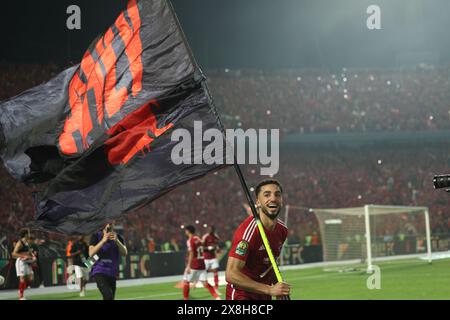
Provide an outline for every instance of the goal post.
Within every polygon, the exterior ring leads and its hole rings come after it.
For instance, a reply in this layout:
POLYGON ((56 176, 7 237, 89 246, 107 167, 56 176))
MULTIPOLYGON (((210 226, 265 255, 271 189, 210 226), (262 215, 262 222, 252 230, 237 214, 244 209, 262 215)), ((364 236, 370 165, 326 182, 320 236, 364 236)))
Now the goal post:
POLYGON ((318 220, 322 239, 324 261, 337 261, 359 259, 367 264, 367 272, 373 272, 373 260, 381 257, 398 255, 401 250, 394 247, 406 239, 408 243, 407 249, 403 249, 403 254, 423 253, 420 251, 425 251, 428 262, 431 263, 431 238, 429 212, 427 207, 377 205, 366 205, 362 207, 331 209, 312 209, 318 220), (420 214, 424 218, 419 218, 420 214))
POLYGON ((310 219, 314 219, 314 229, 319 233, 323 262, 340 262, 339 264, 353 265, 362 263, 367 265, 367 272, 373 272, 373 262, 378 259, 385 258, 389 259, 397 256, 407 257, 411 255, 421 255, 421 259, 426 259, 430 264, 432 260, 432 252, 429 210, 427 207, 388 205, 374 205, 370 204, 359 207, 328 209, 318 208, 314 209, 300 206, 295 206, 290 204, 285 206, 284 221, 287 226, 299 230, 312 224, 310 219))
POLYGON ((372 258, 372 252, 370 222, 370 209, 368 205, 365 205, 364 208, 365 231, 366 244, 367 256, 367 272, 371 272, 373 271, 372 258))

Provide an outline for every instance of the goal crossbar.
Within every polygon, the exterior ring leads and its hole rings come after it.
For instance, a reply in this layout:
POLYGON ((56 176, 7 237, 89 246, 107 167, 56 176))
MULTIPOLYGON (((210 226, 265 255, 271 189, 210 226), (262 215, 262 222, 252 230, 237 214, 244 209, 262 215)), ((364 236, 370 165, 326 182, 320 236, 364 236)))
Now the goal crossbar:
POLYGON ((389 214, 402 213, 409 212, 407 213, 423 212, 429 209, 426 207, 399 206, 377 205, 367 205, 360 207, 345 208, 327 209, 312 209, 312 211, 319 213, 333 213, 347 215, 357 215, 357 216, 365 214, 366 206, 369 209, 370 215, 376 215, 389 214))
MULTIPOLYGON (((371 235, 370 216, 406 213, 421 213, 423 212, 425 220, 426 245, 428 262, 431 263, 432 259, 431 246, 431 235, 430 228, 429 211, 428 207, 418 206, 380 205, 369 204, 361 207, 339 208, 332 209, 330 208, 325 209, 321 208, 312 208, 307 211, 317 214, 335 214, 364 217, 365 232, 367 255, 367 272, 373 272, 372 255, 372 244, 371 235)), ((286 205, 285 222, 287 223, 289 211, 289 207, 294 208, 294 206, 286 205)), ((307 209, 304 207, 299 207, 299 209, 307 209)))

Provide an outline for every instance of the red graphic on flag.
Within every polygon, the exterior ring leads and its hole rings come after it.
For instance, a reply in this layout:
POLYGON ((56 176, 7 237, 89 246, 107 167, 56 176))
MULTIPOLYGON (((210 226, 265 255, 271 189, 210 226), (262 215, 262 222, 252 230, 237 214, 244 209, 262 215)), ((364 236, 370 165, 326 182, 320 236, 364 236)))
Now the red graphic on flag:
POLYGON ((152 107, 160 107, 156 100, 152 100, 129 115, 124 119, 108 130, 107 134, 113 136, 105 142, 105 148, 110 165, 126 164, 139 152, 145 153, 145 151, 150 152, 150 144, 157 138, 174 126, 170 123, 162 128, 157 128, 157 120, 152 110, 152 107))
POLYGON ((66 120, 63 131, 59 138, 60 151, 64 154, 69 155, 79 154, 89 148, 90 144, 87 139, 94 126, 101 126, 105 119, 109 119, 122 109, 129 96, 128 85, 124 82, 117 90, 117 59, 128 59, 127 66, 132 77, 131 90, 132 96, 136 96, 142 89, 142 75, 143 71, 141 55, 142 51, 142 45, 139 33, 141 22, 136 0, 131 0, 128 4, 127 10, 121 13, 113 26, 107 30, 103 37, 99 39, 94 48, 86 52, 82 60, 79 70, 72 79, 69 86, 69 102, 71 113, 66 120), (81 135, 83 149, 79 150, 75 140, 74 133, 81 135), (124 46, 121 56, 117 56, 113 47, 124 46), (125 12, 129 20, 125 18, 125 12))

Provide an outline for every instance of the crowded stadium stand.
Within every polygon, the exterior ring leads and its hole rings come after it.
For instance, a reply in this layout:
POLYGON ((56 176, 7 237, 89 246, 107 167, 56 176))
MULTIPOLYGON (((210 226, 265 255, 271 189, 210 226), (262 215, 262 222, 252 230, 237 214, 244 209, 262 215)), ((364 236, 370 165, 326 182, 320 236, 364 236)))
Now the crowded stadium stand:
MULTIPOLYGON (((417 142, 417 133, 434 132, 445 137, 446 130, 450 130, 450 66, 420 65, 405 69, 344 69, 339 72, 327 72, 323 70, 284 70, 274 71, 250 70, 212 70, 205 72, 222 121, 227 128, 281 128, 281 141, 300 134, 306 139, 329 133, 350 134, 350 139, 364 133, 369 137, 363 146, 356 148, 322 144, 281 146, 280 171, 275 177, 281 181, 285 189, 285 203, 305 208, 289 214, 289 243, 320 248, 320 234, 317 219, 308 208, 339 208, 361 206, 371 203, 383 205, 428 206, 430 211, 433 251, 448 250, 447 239, 450 233, 450 223, 446 195, 432 190, 432 177, 437 172, 446 172, 450 163, 450 152, 441 143, 417 142), (378 133, 407 133, 406 138, 396 145, 369 142, 378 133)), ((129 213, 119 220, 130 252, 185 251, 185 237, 180 226, 196 223, 201 233, 207 232, 207 225, 214 224, 225 248, 235 229, 247 214, 244 207, 245 198, 233 168, 225 168, 196 181, 189 182, 139 210, 129 213)), ((10 177, 4 167, 0 165, 0 221, 1 259, 7 259, 18 236, 16 232, 33 219, 34 205, 31 194, 44 186, 26 186, 10 177)), ((51 64, 44 65, 4 64, 0 65, 0 100, 4 100, 53 77, 64 68, 51 64)), ((387 223, 377 228, 377 236, 394 238, 413 233, 419 218, 405 215, 401 224, 387 223)), ((36 234, 39 243, 55 254, 63 256, 68 237, 41 232, 36 234)), ((250 185, 261 180, 257 166, 244 166, 244 173, 250 185)), ((321 260, 321 254, 313 254, 313 261, 321 260)), ((412 247, 407 253, 416 253, 412 247)))
MULTIPOLYGON (((450 298, 450 36, 450 0, 361 1, 297 0, 119 0, 35 1, 4 1, 0 13, 1 46, 0 51, 0 300, 179 300, 162 312, 183 318, 204 316, 212 319, 220 310, 199 300, 221 299, 334 300, 441 300, 450 298), (226 140, 235 142, 232 155, 219 134, 224 128, 226 140), (282 184, 282 198, 277 188, 274 178, 282 184), (259 214, 261 225, 251 219, 259 214)), ((308 307, 289 312, 289 303, 264 301, 260 304, 223 303, 222 314, 280 317, 280 310, 291 315, 308 307)), ((326 309, 313 306, 314 316, 326 309)), ((328 308, 335 318, 337 308, 328 308)))
POLYGON ((283 133, 355 132, 440 130, 449 129, 450 109, 448 103, 450 95, 449 67, 435 67, 428 65, 418 65, 417 67, 397 70, 383 69, 344 69, 340 72, 334 73, 317 70, 267 72, 251 70, 228 70, 210 73, 210 86, 218 108, 221 112, 223 120, 232 127, 257 128, 281 128, 283 133))

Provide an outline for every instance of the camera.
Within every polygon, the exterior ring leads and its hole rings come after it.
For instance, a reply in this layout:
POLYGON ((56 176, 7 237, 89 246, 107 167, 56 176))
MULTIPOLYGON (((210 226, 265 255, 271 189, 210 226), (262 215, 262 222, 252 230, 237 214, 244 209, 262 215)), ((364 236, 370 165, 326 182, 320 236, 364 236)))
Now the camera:
POLYGON ((87 268, 89 269, 93 268, 92 267, 99 259, 98 255, 93 255, 95 256, 90 257, 87 259, 83 257, 82 260, 82 261, 87 268))
MULTIPOLYGON (((448 175, 438 175, 434 176, 433 180, 434 188, 437 189, 446 188, 450 188, 450 174, 446 174, 448 175)), ((446 190, 449 191, 450 191, 450 190, 446 190)))

